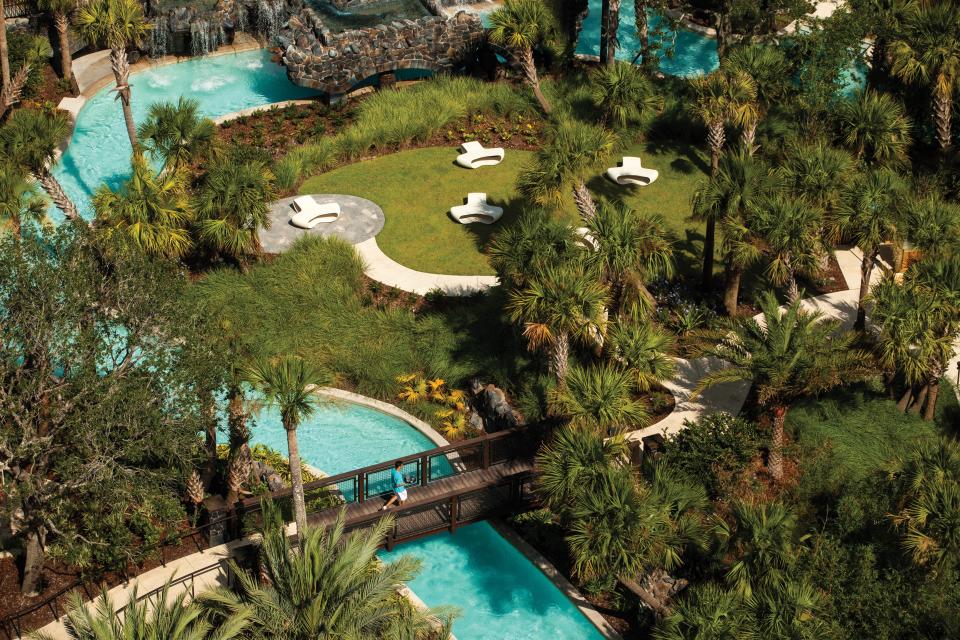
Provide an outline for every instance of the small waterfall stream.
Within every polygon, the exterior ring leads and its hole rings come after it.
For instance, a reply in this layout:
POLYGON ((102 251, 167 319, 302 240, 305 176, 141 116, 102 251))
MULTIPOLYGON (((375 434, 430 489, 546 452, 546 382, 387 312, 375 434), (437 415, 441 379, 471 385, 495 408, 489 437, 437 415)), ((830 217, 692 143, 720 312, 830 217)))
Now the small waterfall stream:
POLYGON ((166 16, 158 16, 154 22, 154 27, 151 32, 151 37, 150 56, 154 58, 160 58, 166 55, 168 51, 168 42, 169 24, 166 16))
POLYGON ((271 44, 275 41, 279 33, 280 24, 283 10, 283 0, 260 0, 257 6, 257 29, 271 44))
POLYGON ((203 56, 208 54, 211 50, 210 24, 205 20, 196 20, 190 24, 191 42, 191 52, 193 56, 203 56))

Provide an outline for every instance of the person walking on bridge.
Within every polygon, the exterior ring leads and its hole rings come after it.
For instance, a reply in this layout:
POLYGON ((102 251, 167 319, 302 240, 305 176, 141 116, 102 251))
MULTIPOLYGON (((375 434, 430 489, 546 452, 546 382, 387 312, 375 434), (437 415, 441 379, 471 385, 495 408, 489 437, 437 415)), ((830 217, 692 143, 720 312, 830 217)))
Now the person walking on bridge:
POLYGON ((391 477, 393 488, 393 493, 387 503, 380 508, 381 511, 391 508, 398 499, 401 507, 408 497, 404 477, 402 473, 403 461, 396 461, 394 468, 391 472, 391 477))

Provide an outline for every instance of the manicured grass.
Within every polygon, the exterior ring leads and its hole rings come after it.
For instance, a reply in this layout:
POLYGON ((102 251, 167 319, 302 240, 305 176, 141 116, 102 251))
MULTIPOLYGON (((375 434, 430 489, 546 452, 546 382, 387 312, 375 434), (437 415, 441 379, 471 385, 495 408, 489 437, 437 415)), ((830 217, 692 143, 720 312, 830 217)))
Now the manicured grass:
MULTIPOLYGON (((385 253, 405 266, 422 271, 466 275, 493 273, 483 252, 491 236, 499 229, 511 224, 524 205, 515 192, 516 176, 532 158, 531 152, 509 150, 501 165, 473 170, 460 169, 453 163, 457 152, 452 148, 425 148, 405 151, 349 165, 308 179, 300 188, 300 193, 344 193, 367 198, 379 204, 385 212, 386 224, 376 241, 385 253), (447 213, 452 205, 460 204, 467 193, 473 191, 487 192, 489 202, 505 208, 504 217, 494 225, 461 225, 452 221, 447 213)), ((644 164, 660 171, 658 181, 646 187, 620 187, 598 175, 588 185, 599 198, 623 200, 638 212, 662 214, 678 239, 677 261, 680 271, 694 273, 702 246, 702 225, 689 222, 691 194, 697 182, 705 177, 706 161, 701 151, 688 147, 668 149, 635 144, 621 155, 641 155, 644 164)), ((574 223, 577 217, 569 198, 556 213, 574 223)))

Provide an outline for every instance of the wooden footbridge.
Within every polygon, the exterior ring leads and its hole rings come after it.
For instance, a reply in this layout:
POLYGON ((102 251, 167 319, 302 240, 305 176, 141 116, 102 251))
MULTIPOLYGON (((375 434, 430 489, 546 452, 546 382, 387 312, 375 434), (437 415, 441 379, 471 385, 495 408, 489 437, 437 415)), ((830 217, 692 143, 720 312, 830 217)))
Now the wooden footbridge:
MULTIPOLYGON (((388 514, 395 517, 394 527, 384 543, 388 549, 397 543, 444 531, 453 531, 460 525, 511 512, 523 506, 530 498, 533 464, 537 441, 528 431, 515 429, 496 433, 399 458, 307 483, 304 488, 309 522, 315 525, 330 525, 344 511, 346 530, 368 528, 388 514), (397 459, 403 463, 402 472, 406 480, 408 499, 402 506, 380 511, 391 494, 391 472, 397 459)), ((258 525, 261 505, 259 496, 242 501, 238 506, 239 517, 234 520, 242 528, 233 533, 238 536, 258 525)), ((292 520, 291 490, 286 489, 270 494, 288 519, 292 520)))

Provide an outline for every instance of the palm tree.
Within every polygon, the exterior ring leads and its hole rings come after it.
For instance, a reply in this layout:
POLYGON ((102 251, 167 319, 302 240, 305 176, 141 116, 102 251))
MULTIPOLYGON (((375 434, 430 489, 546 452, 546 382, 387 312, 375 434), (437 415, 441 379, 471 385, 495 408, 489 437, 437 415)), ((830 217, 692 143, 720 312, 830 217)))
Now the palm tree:
POLYGON ((606 346, 613 360, 622 365, 632 377, 635 386, 639 392, 648 392, 653 385, 672 377, 676 368, 675 361, 668 355, 673 349, 673 338, 670 334, 656 327, 650 322, 619 322, 612 325, 608 333, 606 346))
POLYGON ((916 0, 862 0, 858 5, 858 9, 865 9, 870 23, 870 28, 874 36, 871 58, 869 81, 871 87, 875 88, 887 78, 885 74, 889 71, 888 62, 891 42, 902 34, 905 20, 916 10, 916 0))
POLYGON ((763 638, 791 638, 802 639, 828 637, 828 628, 825 622, 817 615, 822 607, 823 598, 817 588, 808 582, 787 579, 786 583, 777 589, 761 591, 750 598, 748 603, 753 611, 759 636, 763 638))
MULTIPOLYGON (((711 153, 711 178, 716 177, 719 171, 719 162, 725 142, 725 127, 727 123, 742 125, 754 117, 755 111, 756 87, 751 77, 742 72, 726 72, 721 70, 693 80, 692 84, 696 98, 693 108, 694 112, 707 126, 707 140, 711 153)), ((708 290, 712 288, 716 227, 716 221, 710 217, 707 221, 704 244, 702 286, 708 290)))
POLYGON ((538 273, 548 267, 559 267, 578 260, 584 253, 580 239, 571 226, 554 219, 548 214, 539 210, 527 210, 522 214, 516 224, 504 228, 495 235, 488 246, 487 252, 491 263, 501 282, 511 287, 524 287, 532 274, 538 273))
POLYGON ((893 60, 892 73, 907 82, 918 82, 928 86, 932 94, 934 122, 941 151, 945 152, 952 144, 951 112, 954 92, 960 77, 960 8, 951 2, 932 2, 921 5, 908 16, 900 39, 893 42, 890 52, 893 60))
POLYGON ((259 162, 229 160, 212 167, 196 200, 198 219, 196 225, 201 239, 217 250, 225 253, 235 260, 244 270, 248 257, 258 257, 262 252, 259 236, 259 228, 270 228, 269 203, 275 196, 273 173, 259 162))
POLYGON ((131 92, 129 82, 129 63, 126 50, 130 46, 139 46, 151 27, 144 16, 143 5, 137 0, 93 0, 88 4, 84 5, 79 9, 76 19, 76 25, 81 36, 90 42, 104 45, 111 50, 110 57, 111 65, 116 81, 115 90, 121 103, 129 139, 133 149, 137 150, 137 139, 136 128, 131 107, 131 92))
POLYGON ((543 505, 559 516, 561 522, 566 523, 572 508, 584 494, 592 492, 592 487, 606 468, 622 465, 628 458, 628 451, 623 437, 615 436, 609 438, 593 429, 573 426, 566 426, 556 432, 552 440, 542 447, 536 457, 536 492, 543 505))
POLYGON ((822 218, 817 210, 799 200, 780 196, 768 199, 755 211, 755 232, 762 239, 763 249, 769 260, 766 270, 769 281, 778 286, 786 285, 788 298, 792 301, 799 300, 800 294, 797 279, 798 274, 813 275, 819 272, 821 258, 825 252, 820 237, 822 218))
POLYGON ((561 204, 565 190, 572 188, 574 201, 583 221, 588 223, 596 213, 596 205, 585 181, 594 176, 613 150, 614 136, 604 128, 573 120, 565 120, 552 127, 544 144, 536 154, 533 164, 522 172, 518 179, 518 187, 522 195, 541 205, 561 204))
POLYGON ((617 35, 619 26, 619 12, 621 0, 602 0, 601 11, 600 56, 600 62, 606 66, 613 66, 616 62, 615 55, 619 44, 617 35))
POLYGON ((133 158, 133 174, 116 192, 107 185, 102 185, 95 193, 92 200, 99 227, 103 229, 107 236, 122 242, 128 242, 146 254, 171 259, 183 258, 194 246, 189 230, 194 214, 180 175, 175 172, 157 176, 142 155, 135 154, 133 158))
POLYGON ((652 85, 645 75, 634 65, 617 60, 614 64, 597 68, 590 73, 591 93, 595 105, 600 109, 607 123, 623 128, 632 120, 644 117, 658 108, 660 101, 652 85))
POLYGON ((757 591, 771 591, 785 587, 797 555, 796 534, 797 524, 795 515, 781 503, 755 504, 735 501, 732 510, 733 526, 723 520, 718 521, 717 534, 725 547, 728 560, 725 578, 728 585, 744 598, 749 598, 757 591))
POLYGON ((19 109, 10 118, 7 123, 0 131, 0 146, 16 165, 35 176, 53 202, 69 220, 79 220, 79 213, 74 205, 50 170, 55 161, 55 155, 59 145, 69 136, 70 126, 67 114, 62 111, 43 111, 32 109, 19 109))
POLYGON ((904 235, 914 248, 929 256, 951 251, 960 239, 960 204, 946 200, 936 193, 930 193, 925 195, 909 194, 902 205, 904 235))
POLYGON ((609 285, 611 293, 611 312, 616 315, 626 315, 635 316, 656 306, 654 299, 646 287, 647 282, 659 278, 671 278, 674 272, 673 254, 674 242, 672 235, 667 229, 663 217, 656 214, 638 214, 622 203, 612 204, 603 202, 587 225, 595 246, 595 251, 588 253, 587 262, 597 268, 609 285))
POLYGON ((506 0, 502 7, 490 14, 489 19, 490 23, 489 38, 492 43, 506 47, 518 61, 522 68, 526 79, 545 114, 551 114, 552 106, 542 92, 534 58, 533 49, 551 36, 555 28, 555 21, 546 4, 537 0, 506 0))
POLYGON ((0 91, 0 118, 4 115, 9 108, 20 101, 22 92, 30 78, 34 66, 51 57, 53 52, 47 37, 35 36, 29 40, 22 64, 7 84, 4 85, 0 91))
POLYGON ((61 64, 61 77, 67 80, 72 79, 72 59, 69 32, 71 15, 78 6, 77 0, 41 0, 37 3, 39 8, 50 13, 58 35, 61 64))
POLYGON ((319 398, 314 392, 315 387, 324 384, 327 378, 322 373, 299 358, 288 357, 257 361, 247 368, 246 375, 248 382, 262 394, 266 404, 279 410, 282 423, 286 432, 295 517, 300 543, 304 544, 307 534, 306 511, 300 457, 296 431, 300 423, 315 412, 319 398))
POLYGON ((419 560, 409 554, 389 563, 380 561, 376 552, 394 525, 392 517, 383 518, 369 528, 344 533, 344 517, 342 513, 331 527, 309 527, 300 531, 301 541, 296 548, 277 523, 264 529, 260 552, 266 579, 262 582, 255 576, 237 569, 237 586, 232 590, 222 588, 199 595, 198 601, 212 619, 217 620, 242 610, 252 610, 252 637, 290 640, 341 639, 363 638, 374 640, 448 638, 452 615, 446 610, 416 610, 399 592, 419 571, 419 560))
POLYGON ((46 202, 38 197, 29 178, 19 167, 0 161, 0 220, 8 223, 15 238, 19 240, 22 236, 22 226, 24 218, 39 222, 46 219, 46 202))
POLYGON ((737 594, 715 583, 710 582, 696 587, 681 600, 673 612, 657 624, 653 634, 654 640, 722 640, 736 638, 751 639, 753 632, 753 623, 750 614, 737 594))
MULTIPOLYGON (((2 83, 2 87, 0 87, 0 111, 5 112, 6 108, 8 107, 6 97, 7 88, 11 86, 11 73, 9 59, 9 53, 5 18, 4 20, 0 20, 0 83, 2 83)), ((0 16, 5 16, 4 0, 0 0, 0 16)))
MULTIPOLYGON (((67 636, 70 640, 127 640, 131 639, 152 640, 229 640, 249 637, 245 634, 251 626, 254 611, 248 606, 239 606, 215 625, 209 620, 197 602, 187 602, 190 591, 184 590, 172 600, 170 594, 171 584, 168 580, 157 598, 138 599, 135 586, 128 604, 117 612, 105 588, 97 599, 95 608, 88 608, 76 591, 70 594, 67 614, 64 623, 67 636)), ((50 636, 40 632, 37 637, 41 640, 51 640, 50 636)))
POLYGON ((867 166, 882 165, 901 165, 905 160, 910 141, 910 122, 903 109, 889 94, 866 90, 857 96, 840 101, 837 110, 837 117, 843 144, 855 154, 858 160, 867 166))
POLYGON ((524 323, 524 333, 533 349, 547 346, 550 350, 550 370, 562 385, 567 373, 570 344, 572 340, 588 344, 595 343, 598 337, 603 335, 606 322, 607 291, 593 275, 576 266, 568 267, 550 267, 532 276, 526 287, 510 292, 506 307, 513 321, 524 323))
POLYGON ((820 313, 802 311, 800 300, 795 300, 782 312, 772 291, 767 291, 760 300, 762 319, 738 318, 732 322, 731 330, 716 336, 716 340, 699 348, 699 355, 714 356, 731 364, 727 367, 707 374, 697 386, 697 392, 724 382, 749 381, 753 383, 753 402, 770 418, 773 429, 769 463, 772 476, 779 482, 783 477, 783 454, 785 419, 791 404, 802 397, 854 382, 865 370, 866 354, 851 347, 854 337, 850 332, 839 332, 838 321, 824 319, 820 313))
POLYGON ((634 378, 628 371, 603 365, 595 365, 588 368, 572 367, 565 378, 565 384, 554 391, 551 404, 554 412, 570 418, 574 424, 590 428, 596 428, 605 435, 618 434, 647 420, 649 416, 645 406, 634 398, 634 378))
POLYGON ((721 246, 725 266, 724 305, 729 316, 735 316, 737 312, 741 279, 745 269, 761 257, 752 225, 752 216, 763 200, 776 191, 782 182, 774 172, 768 168, 762 159, 752 156, 743 149, 723 155, 717 175, 712 180, 700 182, 693 195, 693 219, 719 224, 722 232, 723 242, 721 246))
POLYGON ((873 271, 883 243, 892 240, 896 237, 899 214, 899 206, 905 186, 900 178, 892 171, 884 169, 870 171, 862 176, 852 185, 846 204, 844 228, 845 234, 862 252, 861 267, 861 281, 856 322, 854 328, 862 331, 865 326, 865 302, 868 294, 873 271))
POLYGON ((175 171, 185 164, 209 156, 213 151, 216 140, 215 136, 216 128, 213 121, 199 115, 199 101, 181 96, 176 104, 169 102, 158 102, 151 105, 147 118, 138 128, 138 135, 147 151, 164 162, 164 171, 175 171))
POLYGON ((756 101, 751 109, 745 110, 743 120, 742 143, 748 155, 753 155, 758 148, 756 141, 756 131, 761 120, 768 111, 784 99, 789 89, 789 66, 784 53, 779 47, 762 44, 750 44, 745 46, 738 46, 731 51, 724 61, 724 68, 733 73, 744 73, 752 79, 756 88, 756 101))

